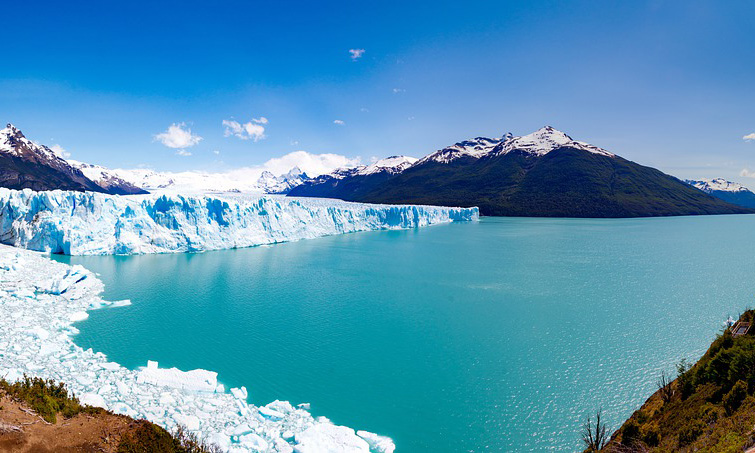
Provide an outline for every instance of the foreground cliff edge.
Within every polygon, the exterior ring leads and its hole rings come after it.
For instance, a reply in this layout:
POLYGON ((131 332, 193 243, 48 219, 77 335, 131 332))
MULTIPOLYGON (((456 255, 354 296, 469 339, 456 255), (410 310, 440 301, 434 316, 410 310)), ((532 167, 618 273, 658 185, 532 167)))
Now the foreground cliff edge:
POLYGON ((755 330, 749 327, 755 319, 755 311, 749 309, 740 318, 737 324, 727 328, 713 342, 708 350, 696 364, 689 366, 683 361, 678 366, 676 380, 659 378, 657 391, 612 435, 610 439, 599 451, 607 452, 686 451, 724 452, 752 452, 755 445, 755 330))

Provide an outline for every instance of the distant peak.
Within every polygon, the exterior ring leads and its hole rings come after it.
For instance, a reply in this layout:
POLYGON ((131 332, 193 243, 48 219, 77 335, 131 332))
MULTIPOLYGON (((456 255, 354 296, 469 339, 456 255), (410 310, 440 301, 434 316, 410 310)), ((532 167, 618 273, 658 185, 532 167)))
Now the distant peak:
POLYGON ((4 132, 7 131, 6 134, 16 136, 23 136, 19 129, 15 127, 12 123, 7 123, 4 132))

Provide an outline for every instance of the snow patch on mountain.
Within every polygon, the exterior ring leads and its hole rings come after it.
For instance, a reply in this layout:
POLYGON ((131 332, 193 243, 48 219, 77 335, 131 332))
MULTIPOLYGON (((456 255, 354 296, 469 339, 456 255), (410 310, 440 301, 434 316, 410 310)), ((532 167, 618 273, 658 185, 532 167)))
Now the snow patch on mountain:
POLYGON ((488 154, 498 145, 511 139, 512 137, 511 133, 508 133, 499 139, 482 137, 478 137, 470 140, 463 141, 437 151, 426 156, 419 160, 417 165, 432 161, 446 164, 465 156, 475 158, 479 158, 488 154))
POLYGON ((611 157, 615 157, 615 155, 603 149, 584 142, 576 141, 564 133, 550 126, 546 126, 530 134, 518 137, 514 137, 508 140, 502 141, 491 153, 495 155, 502 155, 516 150, 537 156, 542 156, 556 149, 563 147, 575 148, 593 153, 611 157))
POLYGON ((430 206, 360 204, 328 199, 283 197, 274 195, 226 194, 211 195, 155 194, 122 197, 89 192, 57 191, 36 192, 29 190, 0 189, 0 242, 34 250, 77 255, 123 254, 186 252, 246 247, 358 231, 411 228, 445 222, 478 220, 478 208, 453 208, 430 206))
POLYGON ((728 181, 722 178, 709 179, 704 178, 697 180, 685 180, 684 182, 708 193, 715 191, 734 192, 732 193, 741 192, 751 192, 748 188, 738 183, 728 181))
POLYGON ((418 161, 417 158, 406 156, 393 156, 381 159, 367 166, 361 167, 354 174, 367 175, 385 172, 392 174, 400 173, 418 161))

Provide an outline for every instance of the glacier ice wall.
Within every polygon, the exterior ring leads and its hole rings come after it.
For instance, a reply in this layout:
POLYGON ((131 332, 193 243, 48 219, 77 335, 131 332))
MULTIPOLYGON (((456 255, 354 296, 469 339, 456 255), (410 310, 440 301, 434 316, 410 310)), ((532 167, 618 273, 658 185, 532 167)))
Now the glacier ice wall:
POLYGON ((244 387, 226 390, 215 372, 203 370, 184 371, 160 368, 156 362, 148 362, 145 368, 130 370, 108 360, 104 354, 77 346, 71 337, 78 332, 73 323, 87 318, 87 311, 101 307, 127 305, 129 301, 111 302, 99 298, 104 286, 93 273, 80 266, 70 266, 53 261, 39 253, 0 245, 0 376, 13 382, 27 375, 48 378, 63 382, 86 404, 104 407, 116 413, 147 419, 168 429, 181 425, 226 452, 315 453, 326 451, 352 453, 393 453, 395 446, 391 439, 373 433, 335 425, 323 417, 313 418, 305 403, 296 406, 284 401, 275 401, 262 407, 247 403, 248 392, 244 387))
POLYGON ((410 228, 445 222, 478 220, 478 208, 457 208, 403 205, 376 205, 345 202, 340 200, 235 194, 202 195, 154 194, 139 196, 116 196, 88 192, 12 190, 2 188, 0 192, 0 242, 33 250, 74 255, 131 254, 198 251, 245 247, 343 233, 372 230, 410 228))

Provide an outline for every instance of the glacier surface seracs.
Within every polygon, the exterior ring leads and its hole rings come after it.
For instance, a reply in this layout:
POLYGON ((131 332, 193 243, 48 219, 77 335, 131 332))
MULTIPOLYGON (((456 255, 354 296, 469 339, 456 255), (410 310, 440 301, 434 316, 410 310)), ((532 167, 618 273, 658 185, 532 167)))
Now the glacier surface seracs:
POLYGON ((351 232, 385 229, 411 228, 444 222, 478 220, 478 208, 454 208, 431 206, 393 205, 376 205, 345 202, 340 200, 226 193, 222 194, 158 194, 119 196, 87 192, 57 191, 41 192, 0 189, 0 242, 32 250, 77 255, 126 254, 187 252, 246 247, 351 232))
POLYGON ((71 266, 51 260, 40 253, 0 245, 0 376, 12 381, 27 375, 54 379, 65 383, 84 403, 104 407, 116 413, 149 420, 169 429, 182 425, 202 438, 229 452, 319 453, 324 452, 367 453, 392 453, 396 447, 389 438, 337 425, 322 417, 316 418, 304 409, 307 405, 294 406, 288 402, 276 401, 260 407, 248 403, 246 388, 226 390, 214 372, 203 370, 182 371, 175 369, 161 369, 155 361, 138 370, 130 370, 108 360, 104 354, 77 346, 71 338, 77 331, 72 322, 86 318, 87 310, 125 304, 106 301, 99 298, 104 286, 93 273, 80 266, 71 266))

